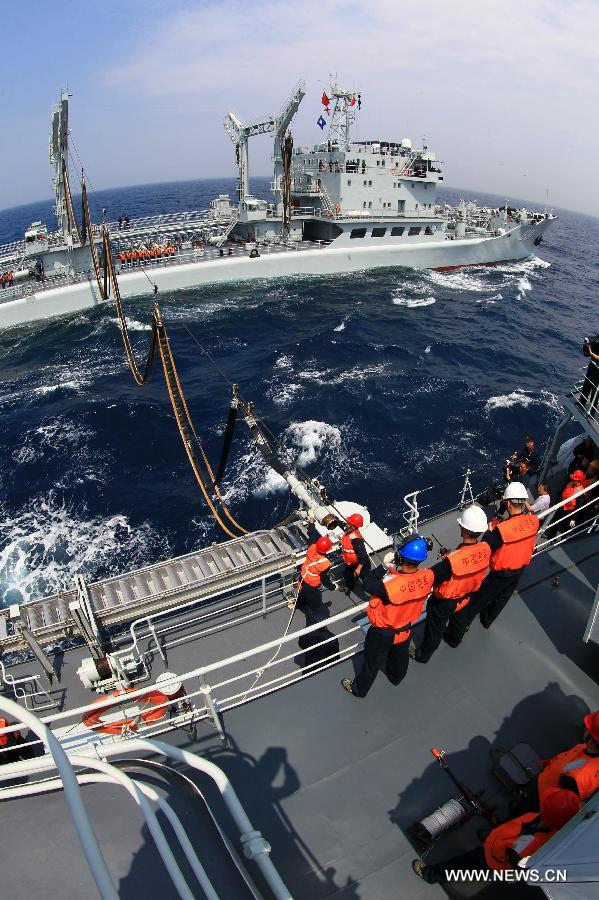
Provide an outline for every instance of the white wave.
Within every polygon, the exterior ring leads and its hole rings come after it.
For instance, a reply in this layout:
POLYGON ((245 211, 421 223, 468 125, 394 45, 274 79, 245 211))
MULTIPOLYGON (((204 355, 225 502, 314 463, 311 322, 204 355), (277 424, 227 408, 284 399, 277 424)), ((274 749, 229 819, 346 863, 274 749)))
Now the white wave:
POLYGON ((550 267, 551 263, 538 257, 534 257, 534 258, 514 263, 506 263, 500 264, 496 267, 497 271, 510 274, 533 273, 538 269, 546 269, 550 267))
MULTIPOLYGON (((310 420, 303 422, 295 422, 288 426, 280 437, 277 455, 288 465, 298 464, 303 467, 316 462, 320 464, 331 463, 335 466, 345 457, 342 447, 342 430, 322 421, 310 420)), ((227 502, 233 503, 251 495, 261 498, 288 490, 284 479, 267 466, 259 452, 252 447, 235 463, 235 470, 230 483, 223 488, 223 494, 227 502)))
POLYGON ((290 369, 292 366, 292 359, 289 355, 282 354, 277 357, 274 363, 274 368, 290 369))
POLYGON ((338 427, 330 425, 324 422, 312 420, 299 423, 292 423, 286 430, 284 434, 286 441, 299 450, 298 463, 302 467, 314 462, 321 453, 325 447, 334 454, 338 454, 341 444, 341 433, 338 427))
MULTIPOLYGON (((136 320, 126 317, 127 330, 132 331, 152 331, 152 325, 148 323, 143 323, 136 320)), ((120 321, 116 318, 110 318, 109 322, 120 330, 120 321)))
POLYGON ((50 393, 60 390, 64 390, 79 391, 82 386, 82 382, 78 381, 66 381, 55 384, 43 384, 33 389, 36 394, 44 395, 50 393))
POLYGON ((503 299, 502 293, 498 293, 487 298, 483 298, 476 300, 476 304, 492 305, 499 301, 503 299))
POLYGON ((430 353, 431 351, 431 345, 428 345, 425 349, 424 353, 430 353))
POLYGON ((492 396, 485 402, 485 410, 488 412, 497 409, 509 408, 516 405, 527 407, 533 404, 545 405, 553 408, 557 408, 557 396, 547 391, 543 390, 538 394, 520 389, 516 389, 508 394, 492 396))
POLYGON ((449 272, 438 272, 431 270, 426 272, 426 279, 436 285, 446 289, 479 293, 493 292, 497 286, 488 283, 488 273, 484 269, 482 274, 478 274, 460 269, 449 272))
POLYGON ((279 406, 287 406, 303 389, 301 385, 296 383, 290 383, 288 384, 279 384, 270 388, 267 395, 279 406))
POLYGON ((147 522, 134 530, 124 515, 85 518, 61 502, 51 493, 32 502, 26 511, 13 516, 1 510, 0 517, 0 584, 3 597, 10 590, 18 590, 25 599, 72 587, 75 575, 80 573, 92 580, 100 570, 114 574, 124 569, 140 566, 152 560, 154 551, 160 546, 166 557, 168 549, 162 536, 160 541, 147 522))
POLYGON ((316 382, 331 385, 339 385, 347 382, 362 381, 369 377, 385 374, 387 373, 388 364, 384 363, 355 366, 348 370, 339 372, 332 369, 318 369, 314 361, 305 366, 303 370, 297 373, 297 377, 302 381, 316 382))
POLYGON ((407 307, 408 308, 413 308, 426 307, 436 303, 436 299, 433 295, 426 298, 403 298, 397 297, 392 300, 393 304, 407 307))
POLYGON ((339 325, 334 328, 335 333, 336 332, 340 332, 344 330, 345 328, 345 320, 343 320, 339 325))
POLYGON ((516 283, 516 296, 518 300, 522 300, 528 291, 532 290, 532 285, 529 279, 526 275, 524 275, 517 278, 516 283))

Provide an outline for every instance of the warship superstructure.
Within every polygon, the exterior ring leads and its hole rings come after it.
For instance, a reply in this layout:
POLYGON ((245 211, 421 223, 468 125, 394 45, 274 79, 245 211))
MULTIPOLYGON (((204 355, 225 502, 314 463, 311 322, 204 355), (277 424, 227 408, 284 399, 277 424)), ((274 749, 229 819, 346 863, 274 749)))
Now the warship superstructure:
MULTIPOLYGON (((230 112, 223 123, 234 145, 238 169, 237 196, 219 195, 207 209, 158 215, 134 220, 104 222, 121 267, 120 287, 123 298, 190 288, 210 283, 300 275, 328 275, 380 267, 430 268, 443 271, 466 266, 491 265, 533 257, 555 214, 512 207, 490 208, 462 201, 455 207, 439 204, 435 191, 444 178, 435 154, 427 145, 416 150, 410 139, 357 141, 351 136, 360 95, 335 85, 330 89, 328 130, 317 145, 295 147, 289 127, 305 95, 305 83, 298 83, 278 114, 247 124, 230 112), (274 167, 270 201, 251 196, 249 186, 249 140, 253 135, 272 133, 274 167)), ((58 230, 50 231, 45 223, 34 221, 22 240, 0 247, 0 271, 5 286, 0 292, 0 328, 95 307, 106 299, 99 275, 103 263, 101 228, 84 215, 79 227, 69 184, 68 93, 63 91, 59 105, 53 110, 50 146, 58 230)))

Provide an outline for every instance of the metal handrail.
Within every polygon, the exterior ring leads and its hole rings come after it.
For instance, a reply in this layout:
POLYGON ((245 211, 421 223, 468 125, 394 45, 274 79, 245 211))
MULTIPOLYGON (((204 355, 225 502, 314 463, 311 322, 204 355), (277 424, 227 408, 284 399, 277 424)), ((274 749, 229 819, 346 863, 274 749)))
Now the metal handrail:
POLYGON ((56 767, 64 785, 65 796, 85 856, 101 896, 103 900, 118 900, 118 896, 92 826, 86 813, 78 783, 71 763, 60 743, 52 732, 41 720, 28 710, 24 710, 15 702, 0 695, 0 709, 12 717, 16 718, 36 734, 44 745, 52 760, 50 764, 56 767))
MULTIPOLYGON (((190 752, 168 744, 143 738, 132 738, 125 741, 118 741, 105 746, 96 745, 94 756, 75 754, 69 757, 74 764, 89 769, 94 769, 125 787, 139 804, 165 861, 172 852, 168 845, 158 824, 158 831, 154 831, 155 814, 145 799, 145 788, 120 770, 104 761, 116 756, 133 753, 158 754, 208 776, 214 783, 230 813, 239 834, 239 839, 245 858, 255 861, 276 900, 292 900, 292 896, 270 858, 271 847, 259 830, 255 829, 227 776, 217 765, 190 752)), ((11 780, 21 775, 35 774, 52 768, 53 764, 46 756, 0 766, 0 781, 11 780)), ((64 760, 69 769, 77 791, 80 797, 79 787, 69 760, 65 755, 64 760)), ((111 881, 112 893, 101 894, 111 900, 118 900, 111 881)), ((7 797, 15 788, 2 789, 2 793, 7 797)), ((192 899, 188 890, 180 891, 181 896, 192 899)), ((190 862, 196 854, 192 851, 190 862)))

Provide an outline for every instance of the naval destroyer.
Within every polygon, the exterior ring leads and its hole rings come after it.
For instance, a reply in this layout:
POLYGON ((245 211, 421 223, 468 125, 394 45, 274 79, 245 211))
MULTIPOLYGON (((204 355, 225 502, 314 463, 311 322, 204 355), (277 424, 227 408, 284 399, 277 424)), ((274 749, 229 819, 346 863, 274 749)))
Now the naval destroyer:
MULTIPOLYGON (((321 276, 380 267, 403 267, 445 270, 467 266, 490 265, 533 257, 555 215, 513 207, 489 208, 462 201, 455 207, 437 203, 436 191, 444 176, 434 152, 426 146, 415 148, 410 139, 357 141, 352 133, 361 95, 334 85, 322 98, 329 125, 319 144, 295 147, 289 127, 305 95, 305 83, 298 83, 277 115, 246 124, 230 111, 223 124, 234 145, 238 169, 237 196, 219 195, 207 209, 158 215, 124 222, 104 222, 121 267, 120 289, 124 298, 197 287, 204 284, 302 275, 321 276), (272 134, 274 167, 269 201, 251 196, 249 185, 249 139, 259 134, 272 134)), ((64 92, 52 116, 50 143, 57 228, 51 232, 43 221, 33 222, 21 240, 0 247, 0 273, 6 286, 0 292, 0 328, 92 308, 108 298, 101 275, 104 264, 101 226, 91 221, 84 182, 81 224, 77 220, 69 180, 69 154, 68 93, 64 92)), ((327 122, 323 114, 318 122, 323 130, 327 122)))

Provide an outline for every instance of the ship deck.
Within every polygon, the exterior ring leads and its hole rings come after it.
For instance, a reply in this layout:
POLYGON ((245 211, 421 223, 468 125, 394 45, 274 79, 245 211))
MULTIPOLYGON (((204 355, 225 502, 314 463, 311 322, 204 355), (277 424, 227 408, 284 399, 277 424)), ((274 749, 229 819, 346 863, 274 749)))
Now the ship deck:
MULTIPOLYGON (((579 739, 582 714, 599 705, 599 647, 581 641, 599 580, 599 556, 595 534, 577 538, 537 558, 524 576, 520 588, 491 630, 485 632, 476 621, 459 650, 443 645, 426 667, 412 662, 406 680, 394 689, 381 673, 367 699, 352 698, 340 688, 340 680, 360 664, 360 655, 245 704, 223 712, 228 747, 209 723, 199 722, 195 731, 180 729, 161 738, 214 761, 226 771, 254 824, 272 844, 272 858, 294 897, 387 900, 390 896, 427 897, 491 897, 536 895, 532 888, 471 885, 450 890, 420 882, 411 872, 411 860, 418 855, 410 840, 409 826, 458 793, 429 754, 434 745, 446 750, 451 767, 474 789, 486 788, 485 800, 498 805, 498 814, 506 816, 508 794, 491 775, 489 749, 529 742, 543 758, 573 744, 579 739)), ((7 895, 25 898, 43 893, 49 898, 88 896, 94 890, 60 795, 51 795, 0 804, 5 859, 21 858, 24 843, 30 850, 29 867, 4 867, 3 882, 7 895)), ((112 790, 108 795, 90 786, 83 793, 122 898, 146 897, 150 878, 156 896, 174 897, 156 860, 150 836, 112 790)), ((282 636, 289 614, 286 605, 235 627, 225 627, 211 637, 185 641, 169 652, 166 664, 154 654, 152 677, 164 668, 180 672, 282 636)), ((75 649, 61 657, 61 685, 68 707, 91 699, 74 673, 84 652, 75 649)), ((442 858, 472 845, 484 820, 475 819, 443 838, 430 857, 442 858)), ((446 514, 423 527, 449 546, 455 538, 455 514, 446 514)), ((324 596, 332 615, 348 603, 343 593, 324 596)), ((216 813, 220 805, 208 785, 201 786, 216 813)), ((303 626, 303 615, 295 613, 292 631, 303 626)), ((300 658, 289 662, 301 672, 300 658)), ((31 671, 31 664, 9 671, 31 671)))

